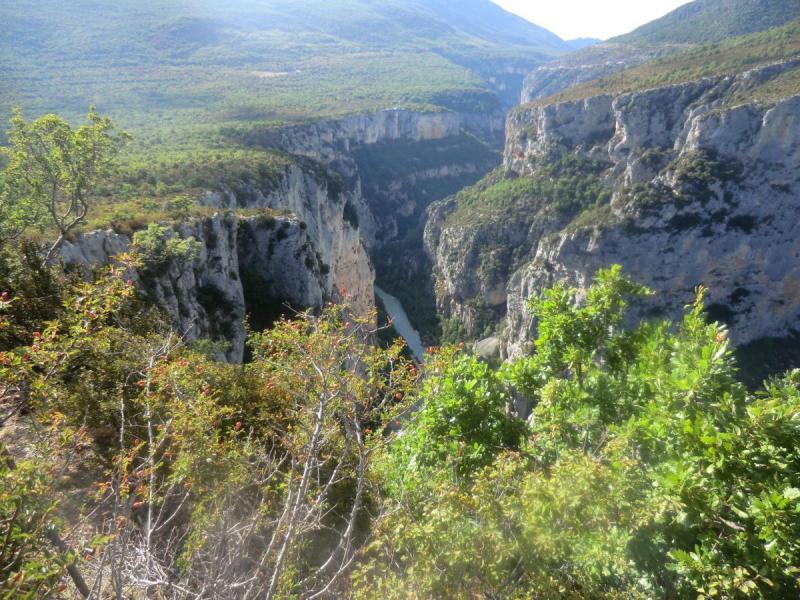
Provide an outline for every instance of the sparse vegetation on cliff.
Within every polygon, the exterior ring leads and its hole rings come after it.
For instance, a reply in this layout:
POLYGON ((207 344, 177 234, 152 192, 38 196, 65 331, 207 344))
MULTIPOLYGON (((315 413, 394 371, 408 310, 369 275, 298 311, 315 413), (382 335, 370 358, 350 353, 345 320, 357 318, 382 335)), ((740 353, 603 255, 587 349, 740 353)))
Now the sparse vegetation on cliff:
POLYGON ((478 184, 459 192, 456 201, 456 209, 449 218, 449 223, 462 225, 512 222, 517 223, 521 219, 529 221, 540 211, 547 211, 557 215, 575 215, 583 210, 608 203, 611 194, 599 176, 605 166, 570 154, 552 161, 542 161, 540 165, 533 167, 533 176, 522 176, 510 175, 499 169, 478 184))
MULTIPOLYGON (((674 54, 610 75, 576 86, 547 98, 535 101, 538 106, 557 102, 576 100, 604 94, 615 95, 697 80, 706 77, 716 77, 738 73, 757 66, 789 59, 800 59, 800 21, 796 20, 785 25, 765 31, 694 48, 674 54)), ((781 76, 776 83, 767 82, 750 88, 733 98, 731 102, 759 101, 770 102, 798 93, 797 75, 794 70, 781 76)))

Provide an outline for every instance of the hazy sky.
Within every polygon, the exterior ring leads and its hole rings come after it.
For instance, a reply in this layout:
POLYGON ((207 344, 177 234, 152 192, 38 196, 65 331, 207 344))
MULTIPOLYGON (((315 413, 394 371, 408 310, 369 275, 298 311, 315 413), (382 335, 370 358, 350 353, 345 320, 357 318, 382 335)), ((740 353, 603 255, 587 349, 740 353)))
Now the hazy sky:
POLYGON ((688 2, 690 0, 492 0, 497 4, 512 12, 520 15, 536 24, 546 28, 565 39, 571 39, 581 37, 592 37, 604 39, 630 31, 638 26, 655 19, 688 2))

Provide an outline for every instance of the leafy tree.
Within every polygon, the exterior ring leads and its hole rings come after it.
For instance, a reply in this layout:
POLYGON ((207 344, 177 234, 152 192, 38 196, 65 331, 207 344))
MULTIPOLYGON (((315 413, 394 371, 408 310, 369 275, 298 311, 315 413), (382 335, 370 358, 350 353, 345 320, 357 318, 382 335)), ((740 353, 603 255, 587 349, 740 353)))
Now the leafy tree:
POLYGON ((650 325, 644 324, 633 330, 623 327, 629 299, 645 297, 650 291, 624 277, 618 265, 606 270, 599 270, 582 303, 576 301, 577 291, 560 283, 530 300, 529 305, 537 320, 538 333, 535 355, 504 366, 504 374, 515 386, 519 395, 535 408, 531 421, 540 443, 537 454, 542 460, 564 447, 582 447, 587 452, 593 450, 606 439, 606 426, 626 420, 632 409, 629 403, 637 379, 629 376, 647 340, 657 333, 650 325))
POLYGON ((53 258, 70 232, 84 221, 88 213, 94 190, 112 170, 117 153, 128 138, 127 134, 118 132, 109 119, 98 114, 94 108, 90 108, 87 117, 88 123, 74 129, 63 119, 55 115, 46 115, 27 123, 19 110, 14 111, 8 136, 10 145, 3 150, 9 162, 4 172, 0 197, 0 240, 14 239, 32 225, 55 227, 58 237, 46 252, 46 262, 53 258))
POLYGON ((0 247, 0 297, 5 297, 5 301, 0 301, 0 351, 13 349, 14 347, 28 343, 34 331, 40 329, 43 322, 53 319, 58 315, 62 304, 62 289, 66 278, 64 274, 42 263, 38 245, 29 241, 22 241, 14 246, 0 247))
POLYGON ((27 599, 50 597, 57 592, 66 566, 70 560, 70 555, 60 553, 58 548, 52 547, 48 538, 48 531, 59 522, 54 514, 57 502, 52 498, 54 467, 48 467, 40 460, 11 461, 5 448, 0 444, 0 538, 0 598, 7 600, 23 598, 27 599))

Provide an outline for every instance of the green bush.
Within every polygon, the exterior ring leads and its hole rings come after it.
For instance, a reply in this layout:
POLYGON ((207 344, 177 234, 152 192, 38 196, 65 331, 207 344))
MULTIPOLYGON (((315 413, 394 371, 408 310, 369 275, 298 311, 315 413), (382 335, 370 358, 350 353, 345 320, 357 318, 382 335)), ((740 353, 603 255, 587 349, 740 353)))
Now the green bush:
MULTIPOLYGON (((413 448, 415 477, 408 475, 409 461, 396 461, 388 479, 407 482, 393 491, 385 517, 376 525, 376 537, 354 577, 358 597, 381 597, 628 598, 787 598, 800 594, 800 371, 769 383, 763 392, 752 396, 736 379, 736 370, 725 331, 704 317, 701 293, 680 324, 653 323, 625 329, 626 298, 647 293, 614 270, 600 272, 584 303, 575 304, 575 291, 559 285, 532 303, 539 329, 536 354, 507 365, 498 372, 477 368, 467 357, 448 359, 458 367, 451 382, 446 372, 430 380, 445 391, 446 405, 424 406, 396 444, 402 457, 413 448), (517 450, 490 442, 491 451, 470 455, 460 423, 484 419, 486 403, 504 393, 531 401, 534 407, 525 437, 517 450), (453 478, 452 470, 469 464, 471 478, 453 478), (480 381, 466 391, 464 368, 480 381)), ((497 431, 490 425, 481 435, 497 431)))
POLYGON ((190 262, 197 257, 202 247, 201 243, 191 236, 187 238, 181 238, 160 224, 152 223, 145 230, 134 233, 132 242, 132 246, 145 270, 151 272, 165 268, 171 261, 190 262))
POLYGON ((476 358, 455 352, 446 352, 435 360, 432 375, 421 390, 422 405, 392 449, 390 457, 390 481, 399 484, 398 494, 407 487, 413 487, 426 479, 429 473, 440 468, 446 469, 454 481, 469 481, 476 471, 493 463, 496 456, 505 450, 517 448, 525 431, 523 422, 507 414, 506 409, 509 399, 502 381, 490 367, 476 358))
POLYGON ((47 598, 52 597, 61 591, 60 582, 67 565, 75 559, 51 548, 48 538, 48 531, 59 524, 55 511, 58 503, 53 496, 53 480, 56 470, 44 460, 31 459, 18 462, 10 462, 4 446, 0 443, 0 596, 3 600, 47 598))

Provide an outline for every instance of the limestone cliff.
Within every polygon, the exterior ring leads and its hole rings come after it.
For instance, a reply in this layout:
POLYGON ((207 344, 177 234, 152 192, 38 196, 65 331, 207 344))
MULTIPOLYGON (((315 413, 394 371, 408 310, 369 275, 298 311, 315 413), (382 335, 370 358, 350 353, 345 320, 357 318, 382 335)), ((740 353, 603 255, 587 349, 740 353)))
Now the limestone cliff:
POLYGON ((431 344, 435 342, 438 324, 430 275, 431 267, 423 249, 422 236, 426 209, 430 204, 476 182, 501 162, 504 125, 504 113, 491 108, 481 113, 457 112, 424 112, 395 109, 267 131, 248 132, 238 141, 255 146, 274 147, 321 162, 329 172, 340 177, 347 204, 347 219, 356 223, 375 267, 379 284, 402 301, 412 320, 431 344))
POLYGON ((733 341, 738 344, 770 336, 785 336, 800 327, 800 169, 800 95, 760 104, 749 100, 749 91, 798 67, 797 61, 787 61, 728 77, 713 78, 641 92, 548 105, 523 107, 510 114, 504 164, 497 183, 476 200, 454 199, 436 206, 426 236, 436 267, 438 302, 443 314, 463 321, 474 338, 505 316, 503 331, 508 353, 519 353, 531 339, 536 327, 525 305, 527 298, 560 279, 585 290, 597 268, 620 262, 628 274, 657 292, 642 314, 676 317, 701 283, 709 288, 710 315, 728 323, 733 341), (585 172, 576 184, 574 171, 560 176, 555 166, 565 162, 581 165, 585 172), (528 196, 513 203, 501 196, 504 189, 528 189, 528 196), (563 184, 578 198, 566 205, 556 192, 563 184), (538 182, 546 172, 552 184, 522 185, 527 181, 538 182), (514 250, 505 253, 501 246, 510 242, 514 250))
MULTIPOLYGON (((265 208, 289 213, 297 219, 304 234, 297 243, 297 249, 286 254, 286 260, 303 258, 302 265, 319 279, 318 285, 310 283, 302 288, 286 288, 286 298, 301 306, 319 306, 327 299, 339 299, 342 289, 346 292, 354 309, 363 313, 374 306, 374 274, 361 239, 358 223, 350 219, 348 213, 348 197, 339 189, 334 189, 328 179, 302 169, 298 166, 290 166, 278 187, 265 195, 260 189, 246 185, 235 191, 227 190, 207 193, 201 202, 210 206, 234 209, 258 209, 265 208), (314 260, 309 260, 303 252, 312 253, 314 260)), ((285 278, 298 280, 309 276, 302 267, 296 272, 280 266, 279 259, 276 263, 285 278)), ((253 241, 263 246, 264 241, 257 231, 250 231, 253 241)), ((251 252, 246 246, 239 252, 248 251, 257 261, 259 252, 251 252)), ((272 245, 271 236, 267 236, 267 243, 272 245)), ((276 249, 271 257, 279 255, 276 249)))
POLYGON ((341 177, 347 201, 358 221, 362 237, 369 248, 376 247, 394 239, 403 228, 398 221, 413 214, 418 218, 427 205, 426 191, 444 187, 450 193, 477 180, 500 161, 486 145, 502 144, 505 114, 499 109, 481 113, 446 112, 423 112, 392 108, 381 111, 240 134, 237 140, 249 145, 278 149, 319 162, 341 177))
POLYGON ((489 113, 423 112, 394 108, 381 111, 280 128, 255 135, 250 141, 257 141, 263 146, 280 148, 292 154, 306 156, 327 164, 347 162, 355 147, 399 140, 421 141, 441 139, 460 135, 464 130, 485 137, 502 135, 504 124, 504 113, 499 110, 489 113))
POLYGON ((608 42, 598 44, 544 64, 527 75, 524 80, 522 88, 521 103, 524 104, 556 94, 571 87, 641 64, 657 56, 677 50, 679 46, 649 46, 608 42))
MULTIPOLYGON (((173 234, 184 238, 193 237, 200 242, 200 252, 191 262, 175 260, 132 276, 145 294, 169 316, 176 331, 190 341, 208 339, 226 346, 220 357, 236 363, 243 359, 245 338, 244 319, 248 312, 261 326, 288 310, 320 307, 327 301, 341 299, 346 292, 354 310, 364 313, 374 307, 373 283, 374 274, 357 229, 344 218, 346 201, 342 194, 330 190, 326 181, 293 165, 288 168, 279 186, 266 194, 254 187, 243 185, 236 190, 207 191, 202 200, 205 205, 222 209, 213 216, 171 226, 173 234)), ((130 249, 131 237, 108 230, 88 233, 65 245, 61 257, 65 264, 91 266, 108 263, 117 255, 130 249)))

